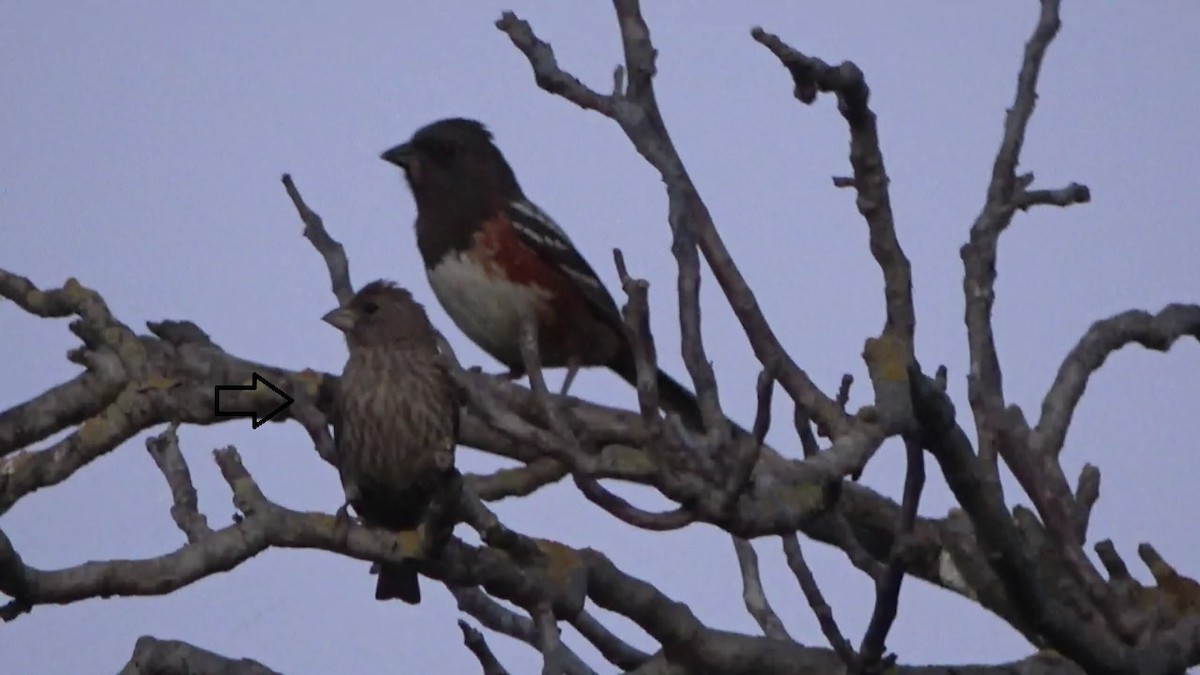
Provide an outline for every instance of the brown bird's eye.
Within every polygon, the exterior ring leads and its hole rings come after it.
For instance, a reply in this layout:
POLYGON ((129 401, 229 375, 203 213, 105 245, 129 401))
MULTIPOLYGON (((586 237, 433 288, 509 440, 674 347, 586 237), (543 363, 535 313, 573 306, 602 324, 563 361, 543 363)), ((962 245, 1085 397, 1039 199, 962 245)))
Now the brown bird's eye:
POLYGON ((367 301, 369 302, 364 303, 363 309, 364 313, 368 315, 372 315, 377 312, 379 308, 378 304, 372 301, 367 301))

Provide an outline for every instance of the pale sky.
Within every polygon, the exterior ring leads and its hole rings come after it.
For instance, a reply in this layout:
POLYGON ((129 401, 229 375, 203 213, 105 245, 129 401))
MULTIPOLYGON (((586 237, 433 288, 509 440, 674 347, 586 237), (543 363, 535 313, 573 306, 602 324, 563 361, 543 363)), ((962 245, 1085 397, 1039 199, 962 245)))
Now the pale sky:
MULTIPOLYGON (((682 378, 665 200, 660 180, 612 122, 540 91, 524 58, 492 24, 511 8, 555 47, 560 63, 593 87, 607 88, 621 53, 612 10, 606 3, 180 3, 41 3, 25 0, 0 6, 0 266, 52 288, 72 276, 103 294, 116 316, 138 331, 146 320, 191 319, 234 354, 297 369, 340 370, 345 354, 341 337, 318 319, 335 304, 323 263, 307 242, 278 178, 286 170, 348 252, 355 284, 388 277, 412 289, 467 363, 499 368, 456 331, 429 291, 410 229, 415 209, 398 172, 377 155, 425 123, 444 116, 475 116, 490 126, 529 195, 563 225, 612 290, 618 289, 609 251, 619 245, 634 273, 648 278, 661 364, 682 378)), ((982 202, 1024 44, 1036 20, 1037 3, 864 2, 647 3, 647 19, 660 54, 657 90, 674 141, 765 311, 797 361, 831 394, 844 371, 858 376, 852 407, 869 401, 861 345, 883 322, 881 282, 850 192, 833 188, 829 176, 849 174, 846 126, 828 97, 810 109, 793 100, 788 73, 747 34, 757 24, 826 61, 855 60, 872 86, 901 242, 913 263, 920 360, 929 368, 945 363, 964 427, 966 352, 959 248, 982 202)), ((1033 417, 1062 357, 1093 320, 1124 310, 1200 300, 1197 169, 1200 5, 1182 2, 1066 1, 1063 32, 1050 49, 1023 158, 1042 188, 1078 181, 1092 188, 1092 204, 1020 214, 1000 245, 996 330, 1008 397, 1033 417)), ((142 634, 182 640, 291 673, 478 672, 454 622, 458 615, 448 591, 425 579, 422 606, 375 602, 366 564, 318 552, 270 550, 240 567, 165 597, 99 600, 41 608, 0 628, 0 652, 9 673, 116 673, 142 634)), ((1133 347, 1111 358, 1088 388, 1063 454, 1069 479, 1087 460, 1105 472, 1090 539, 1112 538, 1138 575, 1136 543, 1149 540, 1184 573, 1200 574, 1195 528, 1200 349, 1191 341, 1164 355, 1133 347)), ((24 498, 0 522, 27 563, 43 568, 164 554, 185 541, 169 517, 169 491, 145 451, 142 435, 55 487, 24 498)), ((757 633, 740 600, 741 584, 729 538, 708 525, 664 535, 632 531, 593 507, 567 483, 524 500, 494 505, 506 522, 527 534, 602 548, 624 570, 651 581, 717 627, 757 633)), ((269 425, 254 432, 244 420, 180 433, 205 513, 219 527, 235 512, 209 451, 234 443, 269 498, 291 507, 331 511, 341 502, 339 482, 296 424, 269 425)), ((999 661, 1031 652, 1017 633, 963 599, 910 579, 888 644, 904 663, 999 661)), ((76 374, 63 354, 77 344, 63 321, 39 320, 0 302, 0 411, 76 374)), ((757 366, 712 281, 705 286, 706 337, 728 414, 749 425, 757 366)), ((810 542, 804 548, 844 630, 856 644, 871 612, 872 585, 835 550, 810 542)), ((799 640, 825 645, 774 540, 759 540, 764 578, 777 610, 799 640)), ((571 392, 633 408, 634 392, 610 374, 586 373, 571 392)), ((869 465, 864 483, 898 499, 904 459, 889 446, 869 465)), ((531 672, 539 656, 525 645, 488 633, 493 649, 512 672, 531 672)), ((940 517, 954 503, 932 463, 921 513, 940 517)), ((798 441, 781 422, 768 438, 786 456, 799 455, 798 441)), ((460 468, 480 472, 502 465, 472 450, 460 451, 460 468)), ((567 627, 564 636, 600 673, 613 671, 567 627)), ((643 649, 653 645, 626 621, 611 624, 643 649)), ((782 394, 775 419, 791 420, 782 394)))

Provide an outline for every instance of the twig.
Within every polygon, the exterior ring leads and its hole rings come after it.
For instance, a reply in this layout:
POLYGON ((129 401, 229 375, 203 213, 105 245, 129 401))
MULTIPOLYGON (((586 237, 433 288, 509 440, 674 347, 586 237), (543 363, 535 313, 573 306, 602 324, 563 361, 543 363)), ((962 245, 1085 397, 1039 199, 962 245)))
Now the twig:
POLYGON ((473 628, 465 621, 460 619, 457 623, 463 635, 464 645, 475 655, 481 666, 483 675, 509 675, 508 671, 500 663, 491 651, 484 637, 480 632, 473 628))
POLYGON ((534 608, 533 615, 534 624, 538 633, 538 646, 543 656, 542 675, 562 675, 564 671, 561 656, 561 645, 559 633, 553 612, 548 603, 540 603, 534 608))
POLYGON ((758 463, 764 441, 771 424, 771 402, 775 382, 770 372, 764 369, 759 374, 756 384, 756 397, 757 401, 756 412, 750 438, 741 440, 735 445, 736 452, 724 486, 726 498, 731 504, 744 491, 749 484, 755 468, 758 463))
POLYGON ((344 247, 330 236, 324 227, 322 218, 305 203, 294 183, 290 174, 283 174, 282 182, 304 225, 303 235, 323 257, 329 272, 331 283, 331 289, 340 306, 347 306, 355 294, 350 280, 349 269, 344 247))
POLYGON ((1087 540, 1087 533, 1092 510, 1100 495, 1101 475, 1099 468, 1089 463, 1081 469, 1075 492, 1076 534, 1077 539, 1081 544, 1087 540))
POLYGON ((653 429, 660 428, 661 420, 658 413, 657 366, 656 348, 650 326, 648 298, 648 283, 643 279, 634 279, 629 274, 620 248, 613 248, 614 261, 622 287, 628 298, 628 302, 622 308, 623 317, 630 335, 637 373, 637 389, 639 406, 642 416, 653 429))
POLYGON ((641 666, 650 659, 650 655, 630 645, 615 635, 597 619, 585 610, 580 612, 569 620, 573 627, 598 650, 605 659, 619 668, 627 670, 632 670, 641 666))
POLYGON ((850 672, 858 672, 861 662, 854 649, 842 634, 833 615, 832 610, 825 600, 815 579, 803 556, 802 549, 797 537, 793 534, 781 537, 787 564, 795 576, 808 603, 817 619, 823 633, 830 645, 838 655, 850 672))
POLYGON ((792 639, 786 628, 771 606, 763 587, 759 571, 758 558, 751 542, 733 535, 732 539, 737 557, 743 583, 743 600, 747 610, 763 631, 764 636, 782 640, 792 639))
POLYGON ((923 448, 914 438, 905 439, 907 468, 903 491, 901 513, 884 575, 876 578, 876 597, 873 612, 859 649, 863 666, 869 668, 882 663, 886 652, 886 639, 896 617, 902 582, 907 571, 908 562, 905 548, 913 532, 925 479, 923 448))
POLYGON ((842 376, 836 396, 835 401, 839 408, 844 412, 849 401, 851 389, 854 379, 851 374, 847 373, 842 376))
POLYGON ((1063 207, 1090 202, 1091 197, 1089 187, 1073 182, 1063 188, 1055 189, 1026 190, 1022 189, 1017 191, 1012 200, 1012 205, 1016 208, 1024 211, 1034 206, 1043 205, 1050 205, 1063 207))

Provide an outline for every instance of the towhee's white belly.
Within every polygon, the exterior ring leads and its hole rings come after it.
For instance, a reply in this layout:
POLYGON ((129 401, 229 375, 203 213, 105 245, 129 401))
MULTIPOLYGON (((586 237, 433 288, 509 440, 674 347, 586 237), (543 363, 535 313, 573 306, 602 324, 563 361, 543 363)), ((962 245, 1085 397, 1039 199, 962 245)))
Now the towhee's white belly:
POLYGON ((551 294, 541 287, 519 284, 500 277, 459 252, 451 251, 435 266, 426 273, 432 289, 440 304, 459 329, 488 354, 510 367, 522 364, 519 347, 522 316, 527 314, 537 316, 539 306, 549 300, 551 294))

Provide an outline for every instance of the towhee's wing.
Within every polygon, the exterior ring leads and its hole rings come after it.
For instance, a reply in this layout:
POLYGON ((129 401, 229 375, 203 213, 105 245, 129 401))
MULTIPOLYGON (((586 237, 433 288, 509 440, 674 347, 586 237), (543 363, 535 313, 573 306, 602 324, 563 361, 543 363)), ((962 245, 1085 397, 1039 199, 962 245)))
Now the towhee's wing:
POLYGON ((509 203, 507 216, 521 242, 534 251, 543 259, 563 272, 585 296, 596 315, 622 331, 624 323, 616 303, 594 271, 578 251, 564 231, 542 210, 527 200, 523 199, 509 203))

